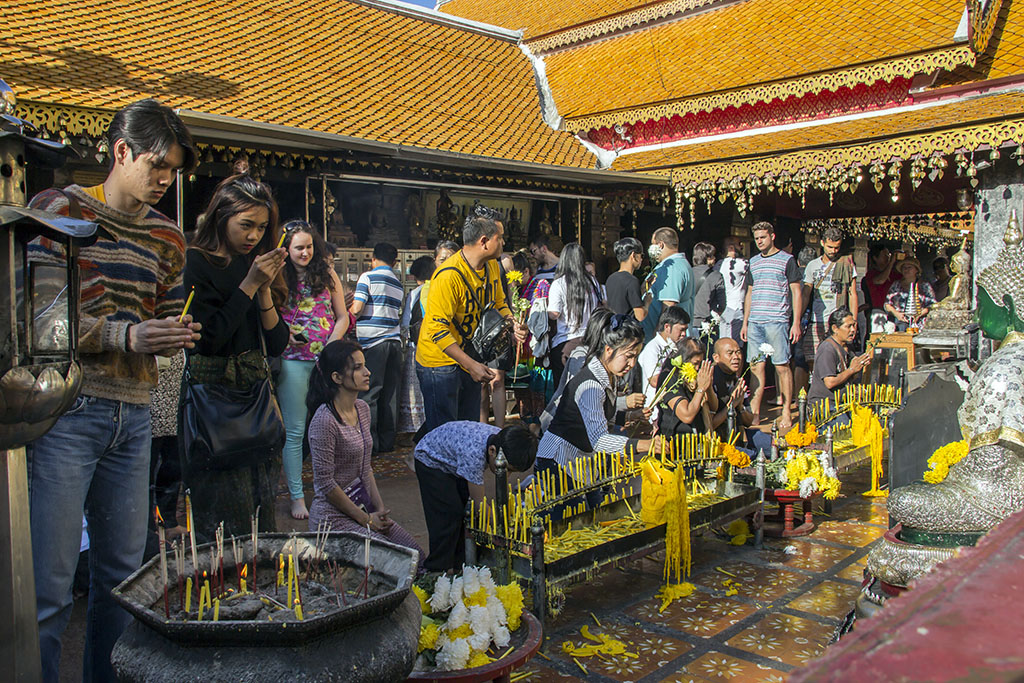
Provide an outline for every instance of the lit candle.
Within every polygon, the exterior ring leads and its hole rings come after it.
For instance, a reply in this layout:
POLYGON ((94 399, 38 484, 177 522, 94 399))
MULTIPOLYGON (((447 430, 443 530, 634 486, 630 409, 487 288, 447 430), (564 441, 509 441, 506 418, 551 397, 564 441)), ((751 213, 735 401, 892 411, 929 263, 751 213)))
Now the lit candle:
POLYGON ((294 602, 294 611, 297 619, 301 621, 303 620, 303 615, 301 603, 297 598, 294 602))
POLYGON ((241 593, 245 593, 247 584, 246 582, 247 570, 247 564, 244 564, 242 570, 240 573, 240 579, 239 588, 241 593))
POLYGON ((190 495, 190 490, 187 489, 185 493, 186 517, 186 525, 190 540, 193 566, 193 571, 195 578, 195 589, 199 591, 199 585, 198 574, 199 568, 197 554, 193 514, 190 495))

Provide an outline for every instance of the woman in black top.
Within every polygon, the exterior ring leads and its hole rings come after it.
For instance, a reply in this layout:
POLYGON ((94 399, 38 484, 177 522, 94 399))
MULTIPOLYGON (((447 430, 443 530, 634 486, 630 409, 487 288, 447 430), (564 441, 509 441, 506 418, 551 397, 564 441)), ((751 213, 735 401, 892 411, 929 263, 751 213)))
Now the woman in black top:
MULTIPOLYGON (((665 360, 659 375, 659 387, 670 378, 672 366, 672 358, 681 356, 684 363, 689 363, 696 371, 696 377, 691 381, 682 378, 674 387, 667 392, 658 406, 659 414, 659 435, 670 437, 677 435, 706 432, 710 429, 711 417, 718 409, 717 395, 711 390, 714 367, 712 363, 704 358, 704 348, 698 340, 686 339, 682 343, 680 353, 665 360)), ((672 381, 679 377, 678 369, 672 381)))
MULTIPOLYGON (((236 175, 221 181, 200 220, 195 237, 187 253, 183 279, 187 291, 195 290, 190 312, 203 326, 203 337, 187 359, 192 382, 217 384, 244 391, 268 376, 267 356, 279 356, 288 344, 289 330, 278 314, 276 305, 271 290, 284 287, 281 272, 287 253, 284 248, 275 248, 279 235, 277 206, 268 187, 246 175, 236 175)), ((183 462, 185 486, 190 489, 197 533, 210 539, 219 522, 224 521, 226 535, 239 535, 250 532, 250 518, 259 508, 261 529, 276 530, 274 501, 280 463, 280 454, 267 462, 220 471, 192 468, 183 462)))
POLYGON ((841 306, 831 313, 828 320, 830 335, 817 347, 807 400, 809 408, 823 402, 829 403, 835 391, 840 390, 856 377, 870 362, 870 354, 866 353, 851 359, 847 346, 856 335, 856 319, 847 307, 841 306))

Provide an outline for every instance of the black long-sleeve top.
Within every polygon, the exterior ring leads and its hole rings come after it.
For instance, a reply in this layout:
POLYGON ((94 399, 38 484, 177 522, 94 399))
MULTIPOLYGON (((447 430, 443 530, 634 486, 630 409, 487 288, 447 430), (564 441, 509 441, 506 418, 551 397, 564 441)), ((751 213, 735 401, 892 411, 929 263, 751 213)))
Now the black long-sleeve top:
POLYGON ((256 329, 263 330, 268 356, 279 356, 287 346, 289 333, 283 319, 272 329, 264 330, 260 318, 258 297, 249 298, 239 287, 251 267, 250 257, 236 255, 226 265, 218 257, 212 257, 197 249, 188 249, 183 277, 186 295, 195 287, 195 295, 189 310, 195 322, 202 323, 201 338, 196 344, 195 353, 210 356, 230 356, 261 348, 256 329))

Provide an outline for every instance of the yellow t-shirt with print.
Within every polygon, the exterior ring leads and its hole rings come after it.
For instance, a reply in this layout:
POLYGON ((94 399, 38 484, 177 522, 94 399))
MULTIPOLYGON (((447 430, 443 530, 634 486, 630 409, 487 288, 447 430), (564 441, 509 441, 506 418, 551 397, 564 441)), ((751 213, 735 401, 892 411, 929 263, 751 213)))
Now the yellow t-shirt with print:
POLYGON ((489 260, 481 270, 474 270, 469 264, 460 250, 446 260, 432 277, 426 299, 425 311, 416 349, 416 360, 425 367, 440 367, 457 364, 443 349, 454 343, 464 348, 463 342, 472 336, 480 320, 481 310, 489 301, 504 316, 512 315, 506 302, 500 276, 500 266, 496 260, 489 260), (467 289, 467 282, 472 291, 467 289))

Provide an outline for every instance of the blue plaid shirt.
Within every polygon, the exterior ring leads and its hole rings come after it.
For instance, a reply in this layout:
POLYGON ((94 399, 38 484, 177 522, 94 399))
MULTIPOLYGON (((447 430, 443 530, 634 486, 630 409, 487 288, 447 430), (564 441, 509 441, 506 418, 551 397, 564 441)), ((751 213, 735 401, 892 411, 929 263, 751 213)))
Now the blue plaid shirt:
POLYGON ((488 440, 500 431, 498 427, 475 421, 454 421, 443 424, 431 431, 419 441, 415 449, 414 454, 415 459, 427 466, 464 479, 471 483, 483 485, 483 474, 487 461, 486 451, 488 440))

